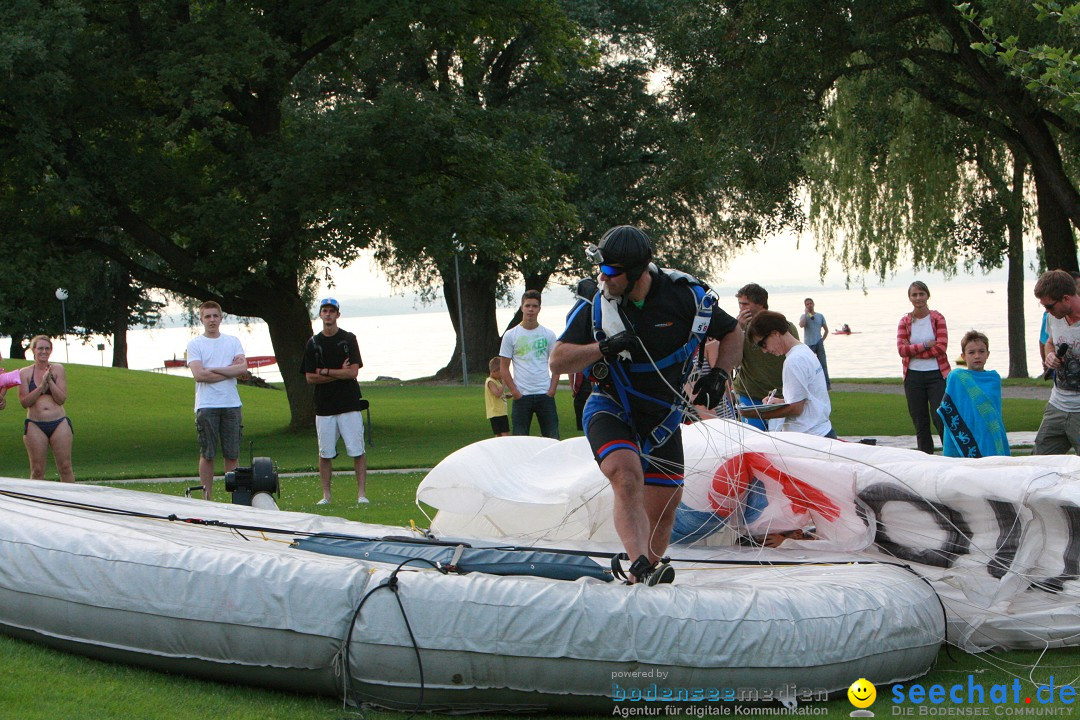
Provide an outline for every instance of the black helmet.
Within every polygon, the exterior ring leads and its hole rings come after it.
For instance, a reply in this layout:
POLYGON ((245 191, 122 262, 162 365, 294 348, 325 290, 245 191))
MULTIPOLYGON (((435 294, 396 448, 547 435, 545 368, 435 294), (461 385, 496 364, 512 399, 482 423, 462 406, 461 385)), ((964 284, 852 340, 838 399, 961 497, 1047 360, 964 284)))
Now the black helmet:
POLYGON ((589 260, 595 263, 616 265, 624 267, 631 287, 646 270, 653 256, 652 242, 646 233, 637 227, 626 225, 610 228, 602 237, 598 245, 589 248, 589 260))
POLYGON ((602 237, 598 245, 604 263, 611 264, 617 264, 627 268, 647 265, 653 255, 653 249, 652 242, 646 233, 637 227, 626 225, 610 228, 602 237))

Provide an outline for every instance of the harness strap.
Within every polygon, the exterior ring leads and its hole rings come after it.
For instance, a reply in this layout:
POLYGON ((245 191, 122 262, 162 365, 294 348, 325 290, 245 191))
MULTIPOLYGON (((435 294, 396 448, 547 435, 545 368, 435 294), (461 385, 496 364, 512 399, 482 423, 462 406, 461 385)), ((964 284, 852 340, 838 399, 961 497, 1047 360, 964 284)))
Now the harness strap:
MULTIPOLYGON (((694 293, 697 310, 688 340, 674 352, 654 362, 640 363, 627 363, 616 360, 606 363, 608 371, 606 380, 595 384, 602 389, 611 388, 628 419, 633 423, 633 414, 630 408, 630 396, 670 409, 667 416, 651 432, 648 437, 642 439, 642 454, 648 454, 654 448, 663 445, 674 434, 674 429, 669 426, 672 416, 677 415, 680 422, 682 417, 681 405, 656 398, 634 389, 629 375, 656 372, 680 364, 684 365, 678 385, 684 385, 691 369, 685 366, 686 360, 692 357, 703 344, 711 319, 715 299, 704 286, 693 277, 681 272, 662 270, 677 282, 685 283, 694 293)), ((602 291, 598 290, 592 302, 593 336, 598 341, 607 338, 602 326, 602 291)), ((593 372, 594 377, 600 374, 593 372)))
POLYGON ((693 355, 701 343, 696 333, 689 341, 680 348, 654 364, 652 363, 632 363, 627 366, 627 371, 635 373, 641 373, 653 371, 655 369, 664 369, 670 366, 681 363, 693 355))

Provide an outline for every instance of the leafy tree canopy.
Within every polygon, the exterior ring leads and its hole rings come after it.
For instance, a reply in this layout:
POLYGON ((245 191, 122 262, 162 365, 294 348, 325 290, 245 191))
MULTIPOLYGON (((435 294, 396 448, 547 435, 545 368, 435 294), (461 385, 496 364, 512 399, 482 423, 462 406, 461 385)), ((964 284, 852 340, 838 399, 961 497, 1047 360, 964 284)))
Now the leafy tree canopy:
POLYGON ((229 313, 265 318, 284 375, 295 425, 311 421, 311 396, 298 371, 303 344, 310 334, 309 297, 320 262, 349 262, 360 248, 389 238, 446 238, 440 228, 460 227, 482 242, 503 243, 526 235, 551 214, 569 214, 557 202, 559 179, 527 148, 517 148, 503 138, 524 131, 528 119, 475 111, 493 104, 496 94, 469 103, 417 79, 431 75, 464 87, 475 58, 498 56, 516 28, 527 27, 537 73, 557 73, 559 53, 581 47, 551 1, 370 3, 345 0, 314 4, 295 2, 256 8, 240 3, 126 3, 68 0, 44 5, 18 0, 0 7, 0 178, 11 190, 0 212, 31 235, 54 237, 111 258, 145 282, 193 297, 218 299, 229 313))
MULTIPOLYGON (((798 228, 804 191, 810 182, 819 194, 814 217, 847 234, 840 254, 851 266, 890 269, 913 238, 918 261, 940 266, 951 254, 934 248, 958 214, 974 206, 979 190, 963 161, 979 143, 1010 147, 1030 162, 1037 191, 1038 220, 1049 263, 1076 267, 1074 227, 1080 226, 1080 195, 1071 165, 1078 153, 1076 119, 1016 79, 1000 62, 975 48, 985 39, 976 25, 943 0, 890 0, 879 3, 831 1, 811 4, 781 0, 750 3, 685 1, 673 5, 663 38, 664 54, 674 69, 674 85, 680 103, 728 160, 732 179, 752 217, 768 217, 798 228)), ((995 25, 1047 33, 1030 6, 1008 2, 970 4, 995 7, 995 25)), ((751 238, 761 236, 761 228, 751 224, 751 238)), ((1021 36, 1038 45, 1037 35, 1021 36)))

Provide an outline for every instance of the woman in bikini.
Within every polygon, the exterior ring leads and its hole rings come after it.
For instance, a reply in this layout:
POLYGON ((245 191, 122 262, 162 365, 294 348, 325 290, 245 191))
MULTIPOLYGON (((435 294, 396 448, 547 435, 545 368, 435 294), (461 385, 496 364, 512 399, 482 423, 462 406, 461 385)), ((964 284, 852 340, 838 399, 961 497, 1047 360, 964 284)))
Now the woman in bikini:
POLYGON ((27 449, 30 462, 32 479, 44 480, 48 449, 52 447, 53 457, 62 482, 74 482, 71 460, 71 453, 73 434, 71 423, 64 411, 63 406, 67 398, 66 372, 62 366, 48 363, 53 348, 51 341, 47 336, 37 335, 30 341, 35 363, 20 370, 19 401, 28 410, 24 426, 24 443, 27 449))

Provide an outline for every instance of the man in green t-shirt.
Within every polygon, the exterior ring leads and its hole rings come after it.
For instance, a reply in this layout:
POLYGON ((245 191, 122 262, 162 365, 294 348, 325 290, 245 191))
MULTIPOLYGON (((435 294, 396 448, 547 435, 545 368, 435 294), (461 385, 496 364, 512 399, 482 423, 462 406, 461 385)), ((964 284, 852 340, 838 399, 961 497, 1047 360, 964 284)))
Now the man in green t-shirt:
MULTIPOLYGON (((783 381, 782 377, 784 357, 768 354, 745 337, 742 360, 734 378, 734 389, 738 396, 740 405, 760 405, 771 393, 778 396, 782 394, 783 381)), ((768 293, 763 287, 751 282, 739 289, 736 294, 739 307, 738 324, 744 332, 751 319, 760 311, 768 309, 768 293)), ((742 419, 760 430, 767 430, 767 421, 744 412, 742 419)), ((794 338, 799 338, 798 329, 789 322, 789 330, 794 338)))

